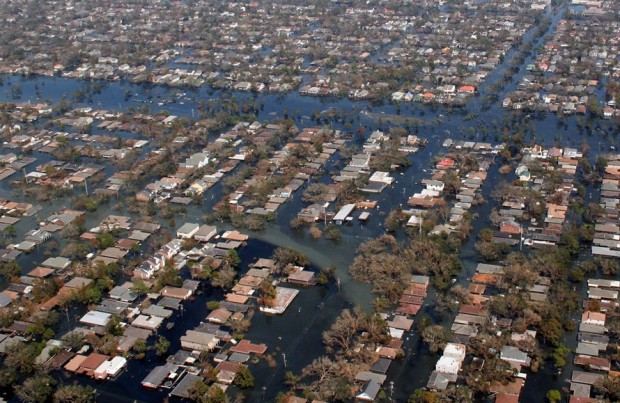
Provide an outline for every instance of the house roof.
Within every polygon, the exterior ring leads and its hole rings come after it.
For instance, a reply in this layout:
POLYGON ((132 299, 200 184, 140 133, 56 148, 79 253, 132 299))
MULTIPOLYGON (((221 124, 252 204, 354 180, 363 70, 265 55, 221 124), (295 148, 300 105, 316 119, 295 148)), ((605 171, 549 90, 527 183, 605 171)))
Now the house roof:
POLYGON ((86 360, 87 356, 83 355, 76 355, 66 364, 65 364, 64 368, 68 371, 72 372, 76 372, 83 362, 86 360))
POLYGON ((393 320, 389 321, 388 322, 388 326, 394 328, 403 330, 408 331, 410 330, 413 324, 413 320, 406 317, 402 315, 395 315, 393 320))
POLYGON ((377 383, 372 381, 368 381, 358 395, 355 397, 360 400, 374 401, 375 400, 380 389, 380 385, 377 383))
POLYGON ((91 279, 83 277, 73 277, 72 279, 65 283, 65 287, 70 288, 81 289, 90 285, 95 281, 91 279))
POLYGON ((261 355, 265 353, 268 347, 264 344, 255 344, 249 341, 250 340, 242 339, 237 345, 230 348, 230 352, 235 352, 247 354, 252 353, 259 355, 261 355))
POLYGON ((43 278, 48 276, 54 273, 55 270, 51 268, 41 267, 37 267, 26 274, 31 277, 43 278))
POLYGON ((179 299, 186 299, 190 297, 192 295, 192 291, 184 288, 174 287, 170 286, 166 286, 160 291, 160 295, 179 299))
POLYGON ((595 384, 598 380, 604 378, 604 374, 599 374, 588 372, 574 370, 571 379, 572 382, 580 383, 584 384, 591 385, 595 384))
POLYGON ((519 401, 519 396, 505 393, 497 393, 495 397, 495 403, 518 403, 519 401))
POLYGON ((386 374, 392 362, 392 360, 385 358, 379 358, 378 360, 373 363, 370 369, 371 372, 376 373, 382 374, 386 374))
POLYGON ((144 379, 141 383, 145 386, 150 387, 157 387, 162 384, 167 377, 172 373, 177 371, 178 366, 171 364, 166 364, 164 365, 155 367, 144 379))
POLYGON ((600 312, 586 311, 582 314, 582 322, 589 321, 603 322, 604 323, 606 319, 606 314, 600 312))
POLYGON ((187 373, 170 393, 171 395, 183 398, 189 398, 190 394, 190 390, 195 382, 204 378, 190 373, 187 373))
POLYGON ((47 259, 42 263, 43 266, 47 266, 56 269, 63 269, 65 268, 71 264, 71 260, 63 257, 51 257, 47 259))
POLYGON ((211 322, 220 323, 225 323, 230 317, 232 313, 228 310, 224 308, 218 308, 213 311, 207 316, 207 320, 211 322))
POLYGON ((111 318, 111 314, 103 312, 95 311, 94 310, 86 313, 80 320, 80 322, 90 325, 97 326, 106 326, 111 318))
POLYGON ((111 357, 109 356, 96 353, 91 353, 80 365, 78 371, 79 372, 91 370, 95 371, 94 370, 111 357))
POLYGON ((432 390, 445 390, 450 382, 456 382, 457 378, 457 374, 449 374, 433 371, 426 386, 432 390))
POLYGON ((373 381, 381 385, 385 382, 387 376, 383 374, 377 374, 372 372, 366 371, 361 371, 356 374, 355 379, 356 381, 363 382, 373 381))

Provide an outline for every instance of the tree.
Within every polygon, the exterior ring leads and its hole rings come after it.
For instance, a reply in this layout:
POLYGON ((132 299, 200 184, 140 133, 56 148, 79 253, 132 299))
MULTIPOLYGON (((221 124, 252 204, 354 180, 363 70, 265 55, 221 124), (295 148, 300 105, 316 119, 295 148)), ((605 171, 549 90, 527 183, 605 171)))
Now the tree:
POLYGON ((81 348, 85 342, 85 338, 83 334, 79 332, 75 331, 71 331, 62 336, 62 341, 66 347, 72 350, 76 350, 81 348))
POLYGON ((218 270, 213 272, 211 278, 211 284, 213 287, 226 288, 230 288, 233 286, 237 273, 233 266, 229 264, 224 262, 218 270))
POLYGON ((72 241, 65 246, 62 250, 60 254, 62 256, 68 257, 72 259, 76 259, 79 260, 83 259, 90 253, 92 248, 90 244, 85 242, 72 241))
POLYGON ((9 388, 18 383, 19 379, 18 374, 16 370, 12 368, 0 368, 0 388, 9 388))
POLYGON ((207 397, 209 391, 209 387, 206 382, 202 379, 198 379, 189 386, 188 393, 189 399, 193 401, 198 402, 204 403, 208 402, 207 397))
POLYGON ((241 388, 250 388, 254 387, 254 378, 249 369, 245 366, 240 366, 239 370, 236 375, 234 380, 235 384, 241 388))
POLYGON ((300 230, 306 225, 306 221, 302 220, 304 219, 297 218, 295 218, 291 220, 289 224, 292 230, 300 230))
POLYGON ((321 204, 325 202, 325 198, 328 193, 328 189, 327 185, 320 183, 311 183, 302 195, 302 199, 304 202, 313 204, 317 203, 321 204))
POLYGON ((39 353, 37 348, 33 343, 29 343, 17 342, 19 343, 14 343, 9 346, 6 351, 6 357, 3 365, 7 368, 11 368, 24 375, 28 375, 34 371, 35 360, 39 353))
POLYGON ((237 251, 233 249, 230 249, 224 259, 222 260, 224 260, 228 263, 234 268, 235 268, 241 263, 241 259, 239 256, 237 251))
POLYGON ((321 384, 322 382, 335 374, 338 368, 335 362, 328 357, 324 356, 320 356, 314 360, 311 364, 305 367, 302 371, 302 378, 316 378, 318 384, 321 384))
POLYGON ((507 253, 511 249, 509 245, 502 243, 495 243, 488 241, 481 240, 474 245, 475 250, 480 258, 486 261, 494 261, 499 259, 503 254, 507 253))
POLYGON ((290 248, 284 247, 278 247, 274 252, 272 258, 275 261, 277 270, 282 273, 289 264, 300 266, 306 266, 309 262, 307 256, 301 253, 290 248))
POLYGON ((571 351, 565 345, 561 344, 553 351, 552 356, 553 361, 556 368, 559 369, 563 368, 566 364, 566 358, 567 354, 571 351))
POLYGON ((15 387, 15 393, 20 400, 25 403, 45 403, 52 395, 53 389, 57 382, 49 375, 38 375, 33 377, 26 379, 23 384, 15 387))
POLYGON ((356 309, 353 311, 345 308, 329 330, 323 332, 322 339, 328 352, 332 352, 337 350, 341 350, 346 353, 352 346, 353 338, 357 332, 361 319, 360 317, 362 313, 360 309, 356 309))
POLYGON ((406 218, 402 210, 402 205, 396 209, 391 211, 388 215, 384 223, 384 227, 387 232, 396 232, 400 228, 401 228, 406 218))
POLYGON ((540 332, 545 342, 551 345, 556 346, 560 344, 562 339, 563 333, 562 325, 558 320, 554 318, 550 318, 541 322, 540 332))
POLYGON ((53 399, 54 403, 88 403, 96 401, 96 396, 95 391, 92 387, 88 386, 74 385, 66 385, 60 387, 54 394, 53 399))
POLYGON ((9 280, 20 275, 21 273, 21 268, 16 262, 12 261, 8 261, 6 262, 1 262, 0 265, 0 273, 4 278, 9 280))
POLYGON ((560 392, 561 391, 553 389, 555 390, 549 390, 546 395, 547 400, 551 403, 556 403, 560 401, 561 401, 562 397, 560 392))
POLYGON ((132 348, 132 349, 136 354, 136 359, 144 359, 145 357, 146 351, 148 347, 145 341, 141 339, 138 339, 134 344, 132 348))
POLYGON ((183 281, 176 270, 172 267, 165 267, 158 278, 158 285, 162 288, 166 286, 180 287, 182 285, 183 281))
POLYGON ((132 293, 133 293, 138 297, 144 295, 149 291, 149 287, 143 280, 139 279, 134 279, 133 281, 133 285, 130 289, 132 293))
POLYGON ((292 371, 286 371, 284 375, 285 378, 284 383, 289 386, 293 389, 296 389, 298 385, 300 378, 299 376, 294 374, 292 371))
POLYGON ((332 240, 336 242, 340 242, 342 238, 342 234, 340 230, 334 224, 330 223, 327 227, 325 233, 325 238, 329 240, 332 240))
POLYGON ((96 236, 96 240, 100 249, 105 249, 114 246, 116 242, 115 241, 114 237, 109 233, 101 233, 96 236))
POLYGON ((595 382, 595 387, 604 393, 604 396, 611 401, 620 401, 620 378, 616 377, 611 377, 607 376, 595 382))
POLYGON ((277 296, 277 291, 275 287, 268 279, 264 279, 259 286, 259 304, 266 307, 273 307, 277 296))
POLYGON ((160 336, 155 343, 154 346, 157 356, 162 356, 166 354, 167 353, 170 346, 170 341, 166 338, 164 336, 160 336))
POLYGON ((452 336, 452 334, 450 330, 439 325, 431 325, 423 329, 421 334, 422 338, 429 346, 429 350, 433 353, 437 352, 443 349, 452 336))
POLYGON ((422 389, 417 389, 409 396, 408 403, 432 403, 436 402, 436 395, 430 391, 426 391, 422 389))

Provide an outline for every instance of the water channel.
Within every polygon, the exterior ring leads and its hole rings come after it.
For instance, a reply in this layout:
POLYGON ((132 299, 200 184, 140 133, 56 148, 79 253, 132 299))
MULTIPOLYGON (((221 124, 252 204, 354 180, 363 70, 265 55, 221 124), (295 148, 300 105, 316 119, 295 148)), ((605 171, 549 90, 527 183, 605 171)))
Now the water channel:
MULTIPOLYGON (((423 123, 416 128, 418 135, 428 140, 427 146, 409 157, 412 164, 407 170, 396 173, 397 182, 381 194, 369 197, 379 202, 379 212, 388 212, 400 204, 404 204, 410 195, 422 189, 421 180, 429 176, 432 158, 443 151, 442 142, 448 138, 498 143, 505 127, 515 121, 540 143, 551 146, 561 139, 563 145, 578 147, 585 141, 594 153, 610 151, 615 135, 603 124, 593 133, 581 133, 576 126, 577 116, 566 117, 561 121, 551 114, 526 115, 501 108, 501 99, 512 90, 525 74, 525 65, 532 61, 536 54, 529 55, 512 79, 499 94, 500 101, 487 110, 481 110, 481 98, 491 82, 497 80, 519 49, 515 49, 509 53, 481 88, 481 94, 463 110, 414 104, 395 105, 387 102, 380 105, 344 99, 304 97, 294 93, 284 95, 232 93, 237 100, 242 101, 254 97, 263 104, 256 118, 260 121, 270 121, 291 111, 298 127, 310 127, 318 125, 309 116, 332 108, 352 116, 353 131, 363 126, 367 133, 378 128, 387 129, 392 122, 403 122, 396 117, 416 119, 423 123), (372 119, 378 115, 386 119, 372 119)), ((281 389, 285 370, 297 373, 314 358, 323 353, 320 335, 343 309, 359 305, 368 309, 373 299, 368 286, 351 279, 347 271, 358 245, 383 233, 383 215, 374 212, 367 224, 356 222, 342 227, 342 241, 337 244, 323 239, 316 240, 290 229, 289 221, 302 207, 301 190, 278 211, 277 219, 262 232, 250 233, 252 239, 240 253, 246 267, 255 257, 269 257, 274 246, 288 246, 307 254, 315 267, 336 266, 341 287, 304 289, 284 316, 274 317, 255 314, 247 338, 255 342, 268 344, 277 361, 274 369, 261 362, 253 369, 257 386, 245 394, 250 401, 272 401, 281 389), (287 356, 285 369, 283 354, 287 356)), ((224 92, 206 87, 198 89, 172 89, 164 87, 135 85, 124 81, 104 83, 100 93, 93 94, 82 104, 101 109, 125 111, 129 108, 147 108, 154 112, 165 110, 174 115, 191 118, 195 116, 199 103, 222 96, 224 92), (172 103, 160 105, 158 100, 177 99, 172 103)), ((394 401, 404 401, 413 390, 425 385, 438 357, 429 353, 415 334, 405 340, 405 357, 390 368, 389 379, 394 381, 394 401)), ((87 83, 71 79, 4 76, 4 83, 0 88, 0 101, 37 101, 48 100, 55 103, 86 87, 87 83), (21 95, 16 97, 12 89, 15 85, 21 88, 21 95)), ((118 401, 160 401, 166 393, 146 390, 139 383, 153 366, 162 360, 149 352, 145 361, 131 360, 128 368, 116 381, 100 384, 89 381, 100 391, 102 397, 118 401)), ((471 211, 480 219, 475 220, 471 238, 463 246, 461 254, 463 267, 456 284, 467 285, 477 262, 473 246, 478 231, 489 225, 489 215, 493 206, 489 191, 502 179, 494 165, 483 189, 483 196, 489 202, 471 211)), ((175 313, 173 329, 159 332, 172 342, 171 352, 179 348, 178 338, 187 330, 194 327, 205 318, 205 302, 218 296, 217 292, 208 288, 193 301, 189 301, 183 313, 175 313)), ((529 402, 543 402, 544 397, 539 388, 560 388, 566 385, 547 370, 529 376, 522 397, 529 402)), ((184 221, 198 221, 212 206, 217 197, 210 199, 208 193, 204 206, 189 206, 184 221)), ((0 196, 13 200, 25 200, 24 196, 4 181, 0 183, 0 196)), ((37 217, 44 217, 64 206, 67 200, 59 199, 45 205, 37 217)), ((19 262, 27 270, 44 256, 36 251, 23 257, 19 262)), ((112 211, 101 209, 88 216, 87 226, 94 225, 112 211)), ((35 218, 22 220, 18 228, 18 238, 28 230, 36 228, 35 218)), ((434 295, 432 289, 420 314, 433 315, 434 295)), ((561 11, 550 15, 552 23, 546 33, 551 32, 562 17, 561 11)), ((532 41, 535 46, 544 44, 542 38, 533 38, 531 32, 525 35, 524 42, 532 41)), ((345 130, 344 123, 331 121, 333 127, 345 130)), ((50 157, 35 151, 38 162, 50 157)))

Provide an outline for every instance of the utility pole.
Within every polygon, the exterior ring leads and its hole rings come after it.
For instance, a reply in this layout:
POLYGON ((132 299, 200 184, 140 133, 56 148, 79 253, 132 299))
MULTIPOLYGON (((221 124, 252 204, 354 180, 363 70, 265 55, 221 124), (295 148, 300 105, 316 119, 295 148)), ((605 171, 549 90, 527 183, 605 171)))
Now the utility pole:
POLYGON ((420 210, 419 212, 419 234, 421 237, 422 233, 422 214, 420 210))
POLYGON ((283 363, 285 368, 287 367, 286 354, 284 353, 282 353, 283 359, 283 363))

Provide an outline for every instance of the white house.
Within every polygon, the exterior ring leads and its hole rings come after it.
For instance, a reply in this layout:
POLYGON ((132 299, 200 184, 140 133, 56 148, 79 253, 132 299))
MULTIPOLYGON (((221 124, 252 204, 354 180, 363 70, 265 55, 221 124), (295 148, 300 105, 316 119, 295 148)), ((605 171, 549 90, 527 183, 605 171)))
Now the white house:
POLYGON ((216 226, 202 225, 199 229, 194 235, 194 239, 201 242, 207 242, 213 238, 217 234, 217 230, 216 226))
POLYGON ((444 349, 443 356, 450 357, 462 362, 465 358, 466 352, 466 347, 464 344, 454 343, 447 343, 444 349))
POLYGON ((500 353, 500 359, 523 366, 524 365, 529 366, 530 362, 530 359, 526 353, 521 351, 517 347, 509 346, 504 346, 500 353))
POLYGON ((200 228, 199 224, 193 223, 185 223, 184 225, 177 230, 177 238, 185 239, 192 238, 196 232, 198 232, 199 228, 200 228))
POLYGON ((201 168, 207 165, 209 161, 209 153, 200 152, 194 154, 188 158, 186 160, 184 163, 180 164, 180 167, 183 168, 196 169, 201 168))
POLYGON ((426 182, 426 187, 427 189, 432 191, 441 192, 443 191, 445 186, 444 182, 443 182, 436 180, 430 180, 426 182))
POLYGON ((458 360, 452 357, 450 357, 443 355, 438 361, 436 365, 436 371, 438 372, 450 374, 458 374, 461 365, 461 361, 458 360))
POLYGON ((388 172, 378 171, 377 171, 373 173, 369 179, 369 182, 379 182, 387 184, 385 185, 390 185, 394 182, 394 178, 390 176, 388 172))

